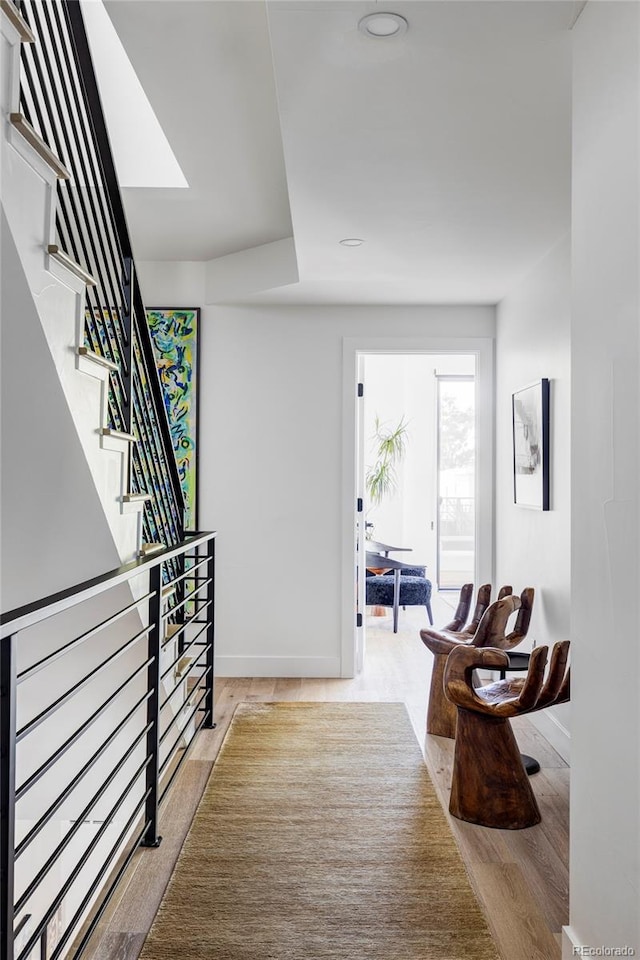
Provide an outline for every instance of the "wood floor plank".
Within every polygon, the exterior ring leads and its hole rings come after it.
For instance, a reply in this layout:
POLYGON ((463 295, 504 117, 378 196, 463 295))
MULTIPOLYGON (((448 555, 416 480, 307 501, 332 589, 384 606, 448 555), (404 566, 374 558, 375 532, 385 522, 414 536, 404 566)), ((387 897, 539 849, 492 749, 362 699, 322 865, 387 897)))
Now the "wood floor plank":
POLYGON ((163 839, 159 847, 140 851, 135 872, 128 886, 128 895, 122 900, 117 918, 113 922, 118 924, 121 932, 146 933, 154 917, 200 800, 211 771, 212 766, 210 762, 187 759, 180 774, 180 790, 172 793, 161 810, 159 832, 163 839))
POLYGON ((520 863, 526 863, 527 870, 526 875, 527 883, 539 906, 549 928, 553 932, 559 932, 569 921, 569 874, 567 865, 563 864, 542 826, 538 825, 524 830, 511 831, 507 841, 510 854, 520 863))
POLYGON ((544 773, 544 779, 549 786, 554 791, 556 796, 559 801, 565 804, 569 804, 570 788, 570 770, 568 766, 558 768, 545 768, 544 773))
POLYGON ((536 727, 525 717, 516 717, 512 722, 513 729, 519 746, 522 752, 534 757, 540 762, 541 766, 563 768, 567 766, 566 762, 549 743, 536 727))
POLYGON ((248 701, 268 701, 274 698, 276 678, 252 678, 249 685, 249 691, 245 698, 248 701))
POLYGON ((449 815, 449 821, 452 832, 458 843, 464 859, 468 866, 479 863, 502 862, 508 860, 511 854, 508 843, 504 839, 502 832, 461 821, 449 815))
POLYGON ((545 919, 529 887, 521 866, 514 863, 476 863, 472 872, 472 881, 483 904, 496 942, 506 960, 560 960, 561 950, 554 935, 549 929, 545 919))
POLYGON ((198 760, 214 760, 217 754, 238 702, 242 702, 245 698, 249 688, 249 681, 243 680, 241 684, 234 678, 215 683, 214 716, 216 726, 214 730, 203 729, 199 735, 191 753, 192 758, 198 760))
POLYGON ((566 865, 569 863, 569 776, 570 772, 568 768, 555 769, 551 768, 544 768, 532 778, 532 785, 541 810, 542 820, 540 827, 547 837, 562 863, 566 865))
POLYGON ((94 960, 136 960, 141 950, 146 935, 141 933, 136 934, 130 933, 107 933, 94 954, 94 960))
POLYGON ((277 701, 300 700, 304 681, 299 678, 278 678, 275 683, 273 699, 277 701))

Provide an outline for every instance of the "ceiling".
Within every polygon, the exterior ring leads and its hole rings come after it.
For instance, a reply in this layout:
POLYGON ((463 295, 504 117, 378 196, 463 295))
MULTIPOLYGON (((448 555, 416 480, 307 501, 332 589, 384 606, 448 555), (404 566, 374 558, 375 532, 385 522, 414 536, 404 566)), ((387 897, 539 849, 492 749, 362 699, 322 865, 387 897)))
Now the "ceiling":
POLYGON ((582 5, 571 0, 408 0, 376 4, 362 0, 107 0, 106 7, 185 175, 190 189, 125 189, 125 202, 136 254, 139 260, 210 260, 294 236, 300 282, 244 296, 242 301, 282 303, 496 303, 569 228, 571 28, 582 5), (405 16, 410 27, 402 37, 372 40, 357 29, 363 15, 382 8, 405 16), (360 247, 343 247, 338 241, 351 236, 365 240, 360 247))

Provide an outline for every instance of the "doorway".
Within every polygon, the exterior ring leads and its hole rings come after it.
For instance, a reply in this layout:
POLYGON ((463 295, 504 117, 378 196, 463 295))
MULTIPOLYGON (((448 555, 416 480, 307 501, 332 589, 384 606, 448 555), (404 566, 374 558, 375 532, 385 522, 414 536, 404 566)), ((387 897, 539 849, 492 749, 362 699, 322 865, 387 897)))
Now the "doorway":
POLYGON ((410 354, 367 354, 362 357, 363 404, 360 467, 363 477, 366 538, 412 549, 406 562, 425 566, 434 589, 456 591, 475 575, 475 355, 410 354), (398 441, 399 454, 394 456, 394 440, 398 441))
MULTIPOLYGON (((476 581, 492 578, 493 480, 493 344, 489 338, 408 342, 404 349, 395 341, 366 344, 345 338, 344 345, 344 471, 345 491, 351 490, 344 511, 343 615, 342 676, 355 676, 364 664, 366 619, 365 594, 365 553, 357 545, 366 543, 365 522, 374 524, 367 531, 376 541, 411 547, 412 553, 403 556, 413 564, 426 566, 435 593, 439 586, 456 596, 458 588, 449 571, 457 553, 458 575, 476 581), (460 466, 467 472, 463 487, 462 469, 457 469, 458 484, 452 488, 452 477, 440 478, 437 464, 444 444, 438 441, 439 418, 445 381, 453 383, 455 377, 473 397, 473 405, 463 405, 464 417, 473 424, 471 468, 466 453, 460 466), (371 509, 364 480, 377 414, 380 425, 392 430, 405 418, 407 425, 406 454, 396 466, 396 492, 371 509), (443 499, 459 498, 465 515, 445 523, 444 506, 443 499), (358 383, 363 383, 363 396, 358 397, 358 383)), ((458 452, 466 446, 462 444, 458 435, 458 452)))

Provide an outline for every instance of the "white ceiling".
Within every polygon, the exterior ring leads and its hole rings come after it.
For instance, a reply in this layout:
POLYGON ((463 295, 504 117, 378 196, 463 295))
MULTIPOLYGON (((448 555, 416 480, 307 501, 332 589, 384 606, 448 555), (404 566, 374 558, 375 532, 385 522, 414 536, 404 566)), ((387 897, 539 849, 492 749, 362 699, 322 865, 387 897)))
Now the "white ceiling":
POLYGON ((265 3, 249 0, 109 0, 105 4, 146 93, 165 132, 190 188, 186 189, 125 188, 123 194, 137 260, 208 260, 290 236, 292 231, 266 15, 265 3))
POLYGON ((107 8, 190 185, 188 190, 127 189, 124 196, 136 253, 140 260, 208 260, 294 235, 301 282, 243 298, 249 301, 295 303, 495 303, 565 233, 569 226, 571 26, 581 5, 569 0, 408 0, 376 4, 362 0, 127 0, 108 0, 107 8), (405 15, 410 29, 400 38, 374 41, 357 30, 361 16, 383 8, 405 15), (367 241, 356 249, 339 246, 339 239, 356 236, 367 241))

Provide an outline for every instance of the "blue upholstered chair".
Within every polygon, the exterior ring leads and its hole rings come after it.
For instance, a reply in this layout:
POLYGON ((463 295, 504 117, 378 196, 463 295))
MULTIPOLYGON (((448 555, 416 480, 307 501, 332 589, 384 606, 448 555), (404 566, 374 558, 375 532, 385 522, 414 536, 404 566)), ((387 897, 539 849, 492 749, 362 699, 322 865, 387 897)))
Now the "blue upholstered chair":
POLYGON ((433 619, 431 605, 432 582, 426 578, 426 568, 422 566, 403 566, 400 571, 399 586, 399 596, 394 606, 394 594, 395 578, 393 574, 376 575, 367 571, 366 586, 366 605, 392 607, 394 611, 393 633, 398 633, 398 608, 412 605, 425 606, 429 621, 433 626, 433 619))

